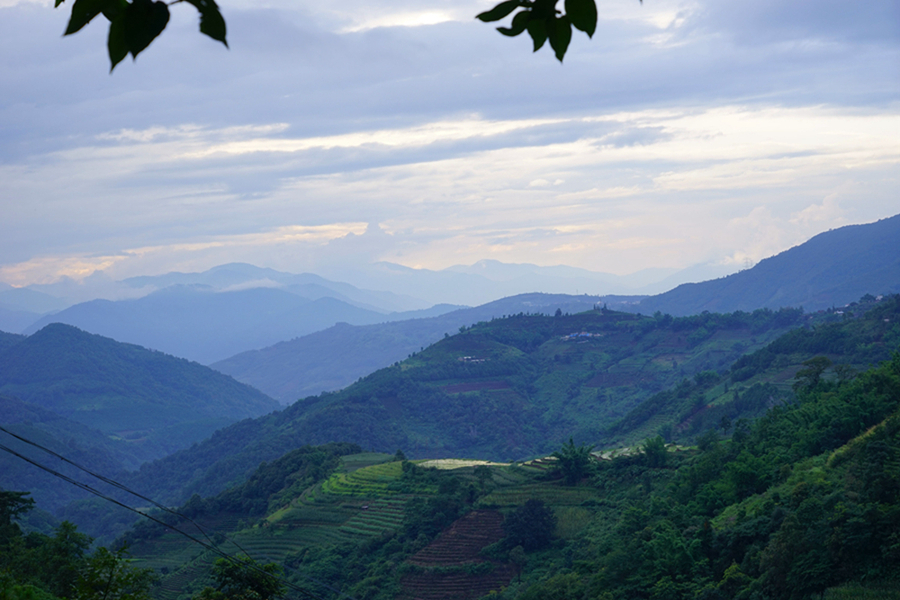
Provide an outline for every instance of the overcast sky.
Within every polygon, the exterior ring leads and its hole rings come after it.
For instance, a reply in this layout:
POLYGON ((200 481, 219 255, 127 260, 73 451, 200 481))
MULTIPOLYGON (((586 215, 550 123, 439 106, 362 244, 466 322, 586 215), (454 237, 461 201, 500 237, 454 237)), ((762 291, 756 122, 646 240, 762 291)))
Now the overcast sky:
POLYGON ((55 11, 47 1, 0 0, 0 280, 15 285, 83 277, 99 269, 112 277, 200 270, 235 260, 295 272, 340 273, 342 268, 379 260, 435 269, 485 259, 578 267, 623 274, 650 267, 685 267, 706 261, 744 266, 844 224, 871 222, 900 212, 900 6, 898 0, 645 0, 598 0, 600 21, 593 41, 577 31, 562 66, 547 47, 533 55, 527 37, 508 39, 472 17, 494 5, 492 0, 346 0, 340 3, 293 0, 222 0, 230 50, 196 32, 196 11, 185 3, 173 6, 170 27, 134 62, 127 58, 110 76, 105 47, 107 24, 101 17, 75 36, 62 38, 71 0, 55 11))

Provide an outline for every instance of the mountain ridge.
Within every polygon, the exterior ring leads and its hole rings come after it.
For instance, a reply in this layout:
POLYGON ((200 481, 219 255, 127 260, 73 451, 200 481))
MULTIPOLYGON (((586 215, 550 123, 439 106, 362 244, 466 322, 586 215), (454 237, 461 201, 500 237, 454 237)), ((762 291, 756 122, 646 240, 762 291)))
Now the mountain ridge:
POLYGON ((705 310, 716 312, 792 306, 814 311, 849 303, 867 293, 886 294, 900 292, 900 214, 874 223, 847 226, 821 233, 804 243, 761 261, 751 269, 706 282, 683 284, 670 291, 643 300, 626 310, 649 313, 659 310, 678 316, 700 313, 705 310))
POLYGON ((196 363, 82 331, 71 325, 50 324, 34 334, 9 345, 0 352, 0 393, 16 398, 98 430, 117 439, 130 440, 147 459, 164 455, 204 438, 220 427, 241 419, 262 415, 276 408, 278 404, 266 395, 225 375, 196 363))

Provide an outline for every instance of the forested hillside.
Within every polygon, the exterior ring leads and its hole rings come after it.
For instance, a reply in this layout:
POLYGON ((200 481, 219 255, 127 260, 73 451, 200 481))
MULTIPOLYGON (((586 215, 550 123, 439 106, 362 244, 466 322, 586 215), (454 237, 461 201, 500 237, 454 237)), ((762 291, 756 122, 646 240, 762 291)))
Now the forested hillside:
POLYGON ((446 334, 452 334, 475 323, 522 312, 552 314, 557 310, 574 313, 590 310, 601 301, 600 297, 531 293, 505 298, 476 307, 458 309, 436 317, 420 318, 362 326, 340 323, 328 329, 258 350, 248 351, 215 363, 211 366, 270 395, 286 404, 308 396, 343 388, 360 378, 403 359, 438 341, 446 334))
POLYGON ((294 447, 346 440, 371 450, 391 452, 398 448, 417 458, 460 455, 497 460, 517 459, 548 453, 570 436, 593 443, 601 440, 609 427, 649 396, 706 370, 727 370, 734 360, 804 322, 800 310, 764 311, 675 319, 666 315, 648 317, 598 310, 572 315, 549 316, 520 314, 477 324, 445 339, 399 363, 376 372, 339 392, 303 399, 279 412, 225 428, 195 447, 145 466, 133 477, 134 486, 146 486, 170 500, 194 493, 210 494, 241 480, 249 469, 294 447))
MULTIPOLYGON (((209 499, 194 498, 178 510, 217 535, 219 548, 282 566, 285 580, 321 598, 355 597, 371 599, 474 600, 489 592, 494 599, 728 599, 769 600, 898 598, 900 579, 897 533, 900 529, 900 355, 859 375, 836 379, 799 374, 796 400, 770 409, 758 421, 737 423, 727 436, 713 427, 702 432, 695 447, 665 446, 661 438, 650 439, 617 457, 581 462, 575 478, 562 477, 586 448, 566 444, 557 459, 507 465, 453 461, 406 461, 403 456, 351 454, 352 448, 303 448, 259 469, 245 484, 209 499)), ((180 535, 149 524, 127 534, 140 566, 155 568, 163 577, 155 593, 159 600, 187 598, 212 584, 213 553, 199 553, 180 535)), ((176 527, 188 528, 188 521, 171 520, 176 527)))
POLYGON ((167 355, 84 332, 68 325, 53 324, 0 350, 0 393, 15 397, 97 430, 110 437, 128 442, 134 449, 133 453, 147 460, 168 454, 203 438, 220 428, 241 419, 265 414, 278 406, 273 400, 260 392, 206 367, 167 355))

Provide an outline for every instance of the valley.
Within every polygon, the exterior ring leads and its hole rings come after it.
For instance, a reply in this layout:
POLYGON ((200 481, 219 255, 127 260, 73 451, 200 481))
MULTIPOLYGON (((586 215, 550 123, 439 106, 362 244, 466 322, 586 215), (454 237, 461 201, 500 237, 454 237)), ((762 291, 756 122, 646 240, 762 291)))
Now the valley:
MULTIPOLYGON (((129 547, 131 569, 153 578, 152 600, 209 599, 225 560, 264 566, 291 595, 389 600, 645 598, 895 598, 893 553, 900 489, 896 484, 900 295, 865 293, 842 305, 813 311, 759 306, 730 312, 636 312, 665 300, 527 293, 472 308, 441 306, 367 325, 342 324, 217 362, 216 369, 54 322, 28 335, 0 334, 0 424, 5 432, 0 487, 28 491, 37 502, 6 529, 2 543, 17 548, 20 525, 33 535, 32 544, 51 544, 65 518, 109 548, 129 547), (96 496, 59 479, 91 480, 96 496), (122 504, 152 516, 141 520, 122 504), (10 452, 46 467, 39 471, 10 452)), ((823 298, 872 280, 839 265, 817 279, 823 298)), ((718 282, 739 290, 774 265, 806 261, 802 247, 718 282)), ((216 273, 224 286, 255 270, 241 267, 216 273)), ((880 262, 865 262, 893 281, 880 262)), ((708 289, 696 284, 698 302, 708 289)))

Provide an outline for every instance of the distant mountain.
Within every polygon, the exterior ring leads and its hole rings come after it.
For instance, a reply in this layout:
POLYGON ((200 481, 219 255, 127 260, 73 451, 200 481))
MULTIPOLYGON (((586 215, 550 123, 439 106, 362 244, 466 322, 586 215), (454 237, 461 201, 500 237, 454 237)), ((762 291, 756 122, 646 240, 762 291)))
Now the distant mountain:
POLYGON ((699 265, 683 270, 654 268, 623 276, 566 266, 540 266, 532 264, 513 264, 492 260, 483 260, 471 265, 457 265, 441 270, 415 269, 388 262, 375 263, 359 269, 346 269, 334 272, 333 276, 363 287, 387 289, 400 293, 419 296, 433 302, 439 301, 470 305, 480 305, 500 298, 534 292, 577 295, 584 293, 596 295, 623 294, 633 295, 659 293, 682 283, 722 276, 733 271, 733 267, 718 265, 699 265))
POLYGON ((44 293, 27 288, 17 288, 9 286, 0 289, 0 308, 30 312, 40 314, 60 310, 68 306, 68 303, 60 299, 44 293))
POLYGON ((657 310, 674 315, 698 314, 703 311, 723 312, 761 308, 802 307, 808 311, 815 311, 856 301, 865 294, 886 294, 900 291, 900 214, 871 224, 846 226, 817 235, 805 243, 761 261, 751 269, 715 280, 682 285, 668 292, 642 300, 631 308, 621 308, 651 314, 657 310))
POLYGON ((44 314, 60 310, 68 306, 66 302, 47 294, 26 288, 17 288, 4 284, 0 288, 0 331, 18 333, 36 321, 44 314))
POLYGON ((41 313, 35 313, 26 311, 9 309, 0 307, 0 331, 16 333, 22 331, 42 317, 41 313))
POLYGON ((602 298, 589 296, 575 296, 532 293, 502 299, 478 307, 461 309, 431 318, 422 318, 364 326, 352 326, 343 322, 328 329, 262 349, 241 353, 210 365, 215 368, 261 390, 285 404, 303 397, 343 388, 359 378, 402 359, 441 339, 446 334, 455 334, 460 327, 502 316, 521 313, 552 314, 558 309, 569 314, 592 309, 602 298))
POLYGON ((389 315, 352 305, 332 297, 320 297, 312 301, 282 289, 263 287, 226 292, 217 292, 209 287, 194 285, 174 285, 139 299, 118 301, 98 300, 79 304, 39 320, 23 331, 29 334, 52 322, 64 323, 121 341, 136 344, 207 364, 250 349, 260 348, 329 327, 336 323, 371 324, 405 317, 404 312, 389 315))
POLYGON ((102 432, 109 437, 126 441, 134 447, 134 454, 146 459, 164 455, 204 438, 217 429, 239 420, 264 414, 277 407, 277 403, 263 393, 222 374, 195 363, 88 333, 67 325, 52 324, 0 351, 0 394, 17 398, 102 432))
POLYGON ((400 295, 391 292, 360 289, 347 283, 331 281, 315 274, 293 274, 243 263, 229 263, 198 273, 187 273, 173 272, 157 276, 142 276, 125 279, 120 283, 135 288, 161 289, 175 285, 201 285, 208 286, 216 291, 231 291, 261 287, 274 287, 286 290, 313 301, 323 297, 331 297, 359 307, 383 313, 398 312, 427 308, 430 304, 416 297, 400 295))

